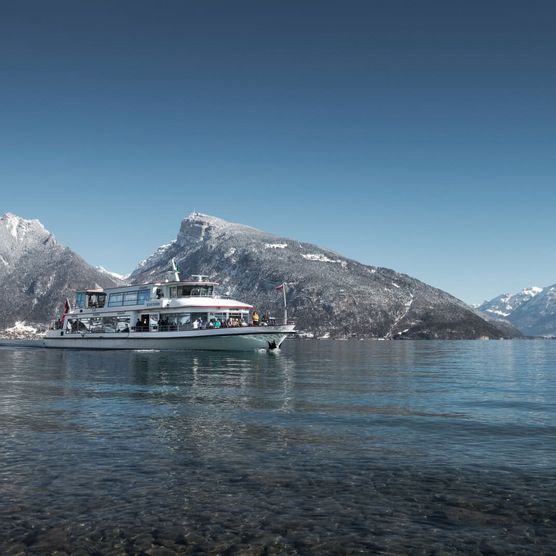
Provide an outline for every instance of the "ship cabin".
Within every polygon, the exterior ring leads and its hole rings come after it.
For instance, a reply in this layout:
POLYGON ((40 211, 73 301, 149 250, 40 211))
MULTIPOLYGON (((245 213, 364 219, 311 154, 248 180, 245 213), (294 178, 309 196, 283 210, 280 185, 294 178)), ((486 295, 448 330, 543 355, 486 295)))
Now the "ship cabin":
POLYGON ((103 290, 97 289, 89 289, 76 292, 75 305, 71 313, 67 315, 65 326, 66 333, 156 332, 179 331, 201 328, 218 328, 224 326, 241 326, 249 322, 250 305, 215 295, 214 288, 219 284, 211 281, 205 275, 193 275, 184 281, 178 280, 131 286, 122 286, 103 290))

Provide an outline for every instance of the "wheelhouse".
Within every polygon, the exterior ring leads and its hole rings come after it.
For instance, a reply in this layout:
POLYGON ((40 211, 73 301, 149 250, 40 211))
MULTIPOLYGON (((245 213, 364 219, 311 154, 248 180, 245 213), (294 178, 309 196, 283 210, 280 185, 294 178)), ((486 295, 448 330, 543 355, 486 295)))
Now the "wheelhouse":
POLYGON ((98 289, 88 289, 90 290, 78 291, 76 293, 75 302, 75 306, 81 309, 86 309, 101 308, 105 307, 107 294, 104 290, 98 289))

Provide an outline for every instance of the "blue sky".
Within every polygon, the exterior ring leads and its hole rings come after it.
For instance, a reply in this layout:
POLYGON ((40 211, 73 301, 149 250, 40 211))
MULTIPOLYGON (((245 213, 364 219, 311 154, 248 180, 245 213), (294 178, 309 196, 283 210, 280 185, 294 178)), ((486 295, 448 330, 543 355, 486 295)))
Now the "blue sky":
POLYGON ((196 210, 326 247, 368 264, 388 267, 412 275, 474 304, 504 291, 556 283, 556 258, 554 254, 556 190, 556 5, 552 2, 476 1, 250 1, 29 2, 5 3, 0 20, 1 85, 0 90, 0 211, 38 219, 59 238, 91 263, 125 274, 158 246, 176 237, 181 219, 196 210))

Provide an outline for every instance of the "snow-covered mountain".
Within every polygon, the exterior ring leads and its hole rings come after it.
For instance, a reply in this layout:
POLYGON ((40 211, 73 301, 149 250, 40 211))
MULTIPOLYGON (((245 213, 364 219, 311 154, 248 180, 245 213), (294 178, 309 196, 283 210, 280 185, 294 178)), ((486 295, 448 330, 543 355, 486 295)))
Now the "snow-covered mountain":
POLYGON ((556 336, 556 285, 544 288, 535 287, 527 288, 516 294, 503 294, 482 304, 479 309, 487 314, 504 318, 526 335, 537 336, 556 336))
POLYGON ((120 281, 97 270, 87 263, 70 249, 58 243, 53 235, 37 220, 27 220, 7 212, 0 220, 0 330, 14 325, 18 321, 25 321, 35 323, 46 323, 59 315, 66 297, 73 298, 73 290, 96 285, 104 287, 119 285, 120 281))
POLYGON ((125 282, 129 275, 124 275, 114 272, 110 271, 106 269, 102 266, 96 265, 95 269, 102 273, 112 277, 119 281, 124 282, 125 282))
POLYGON ((508 318, 513 325, 527 335, 538 336, 556 336, 556 284, 545 288, 540 293, 514 310, 508 318))
POLYGON ((507 318, 519 307, 543 291, 543 288, 533 286, 535 287, 525 288, 521 291, 515 294, 505 293, 498 296, 489 301, 486 301, 477 308, 482 312, 487 313, 497 318, 507 318))
POLYGON ((292 239, 275 236, 241 224, 231 223, 215 217, 194 213, 183 221, 176 239, 163 246, 142 262, 128 278, 132 284, 170 278, 171 258, 176 259, 183 276, 190 274, 205 274, 218 281, 222 293, 254 303, 259 310, 282 315, 282 297, 274 288, 285 281, 287 285, 289 316, 297 321, 298 328, 316 336, 386 338, 494 338, 518 336, 519 332, 509 327, 500 327, 452 296, 408 276, 389 269, 364 265, 326 249, 292 239))

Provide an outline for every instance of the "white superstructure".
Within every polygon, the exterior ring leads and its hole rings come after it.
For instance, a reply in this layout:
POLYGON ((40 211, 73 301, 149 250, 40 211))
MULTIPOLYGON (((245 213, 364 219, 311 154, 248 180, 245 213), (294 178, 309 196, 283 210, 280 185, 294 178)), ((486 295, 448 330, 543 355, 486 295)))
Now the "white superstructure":
POLYGON ((105 289, 90 289, 76 292, 74 307, 65 311, 61 319, 47 333, 43 342, 46 347, 61 347, 103 349, 186 349, 241 350, 272 349, 278 348, 287 336, 295 333, 293 324, 276 325, 272 317, 258 320, 251 305, 235 300, 215 295, 214 288, 217 284, 205 276, 195 275, 184 281, 179 280, 177 272, 173 281, 105 289))

